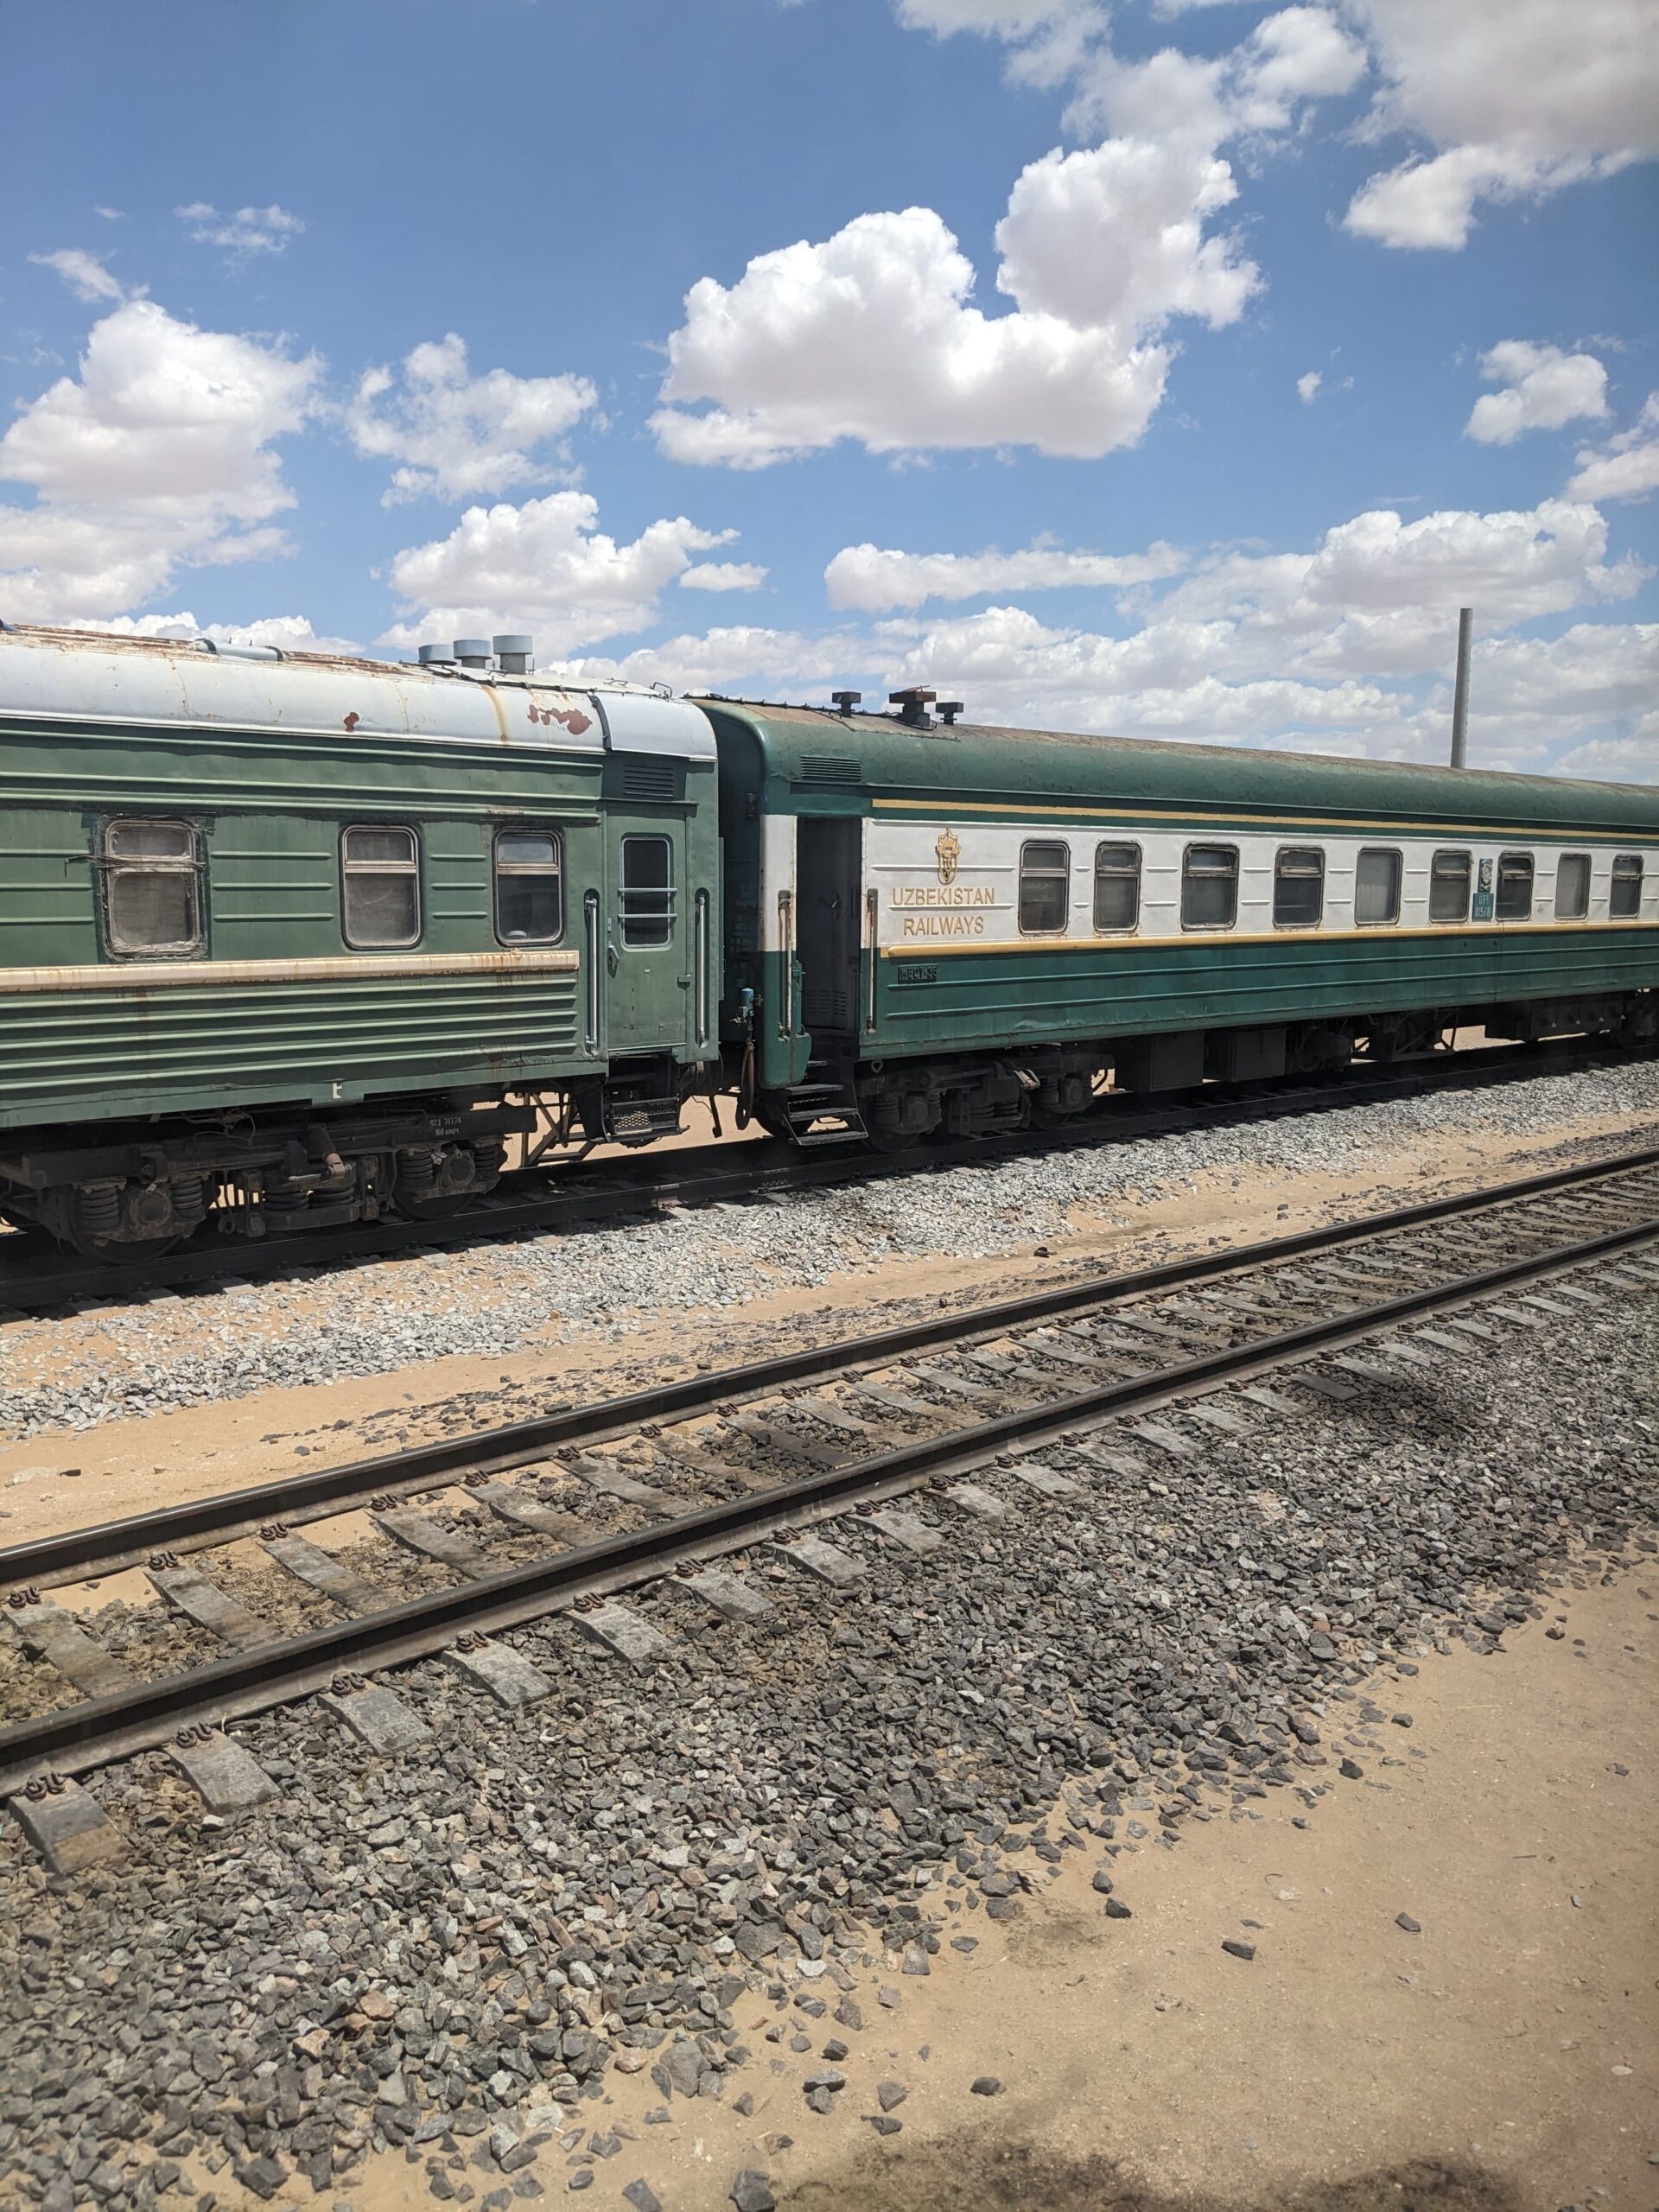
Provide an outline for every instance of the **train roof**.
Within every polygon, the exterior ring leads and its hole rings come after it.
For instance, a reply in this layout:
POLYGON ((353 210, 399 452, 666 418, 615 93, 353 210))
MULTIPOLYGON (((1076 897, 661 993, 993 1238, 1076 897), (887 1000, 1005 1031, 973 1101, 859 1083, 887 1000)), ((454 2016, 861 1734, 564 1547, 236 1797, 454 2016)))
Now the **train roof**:
POLYGON ((1318 754, 964 723, 922 730, 889 716, 709 697, 702 701, 719 730, 723 721, 747 727, 759 741, 774 805, 831 787, 869 797, 1014 809, 1037 800, 1078 808, 1122 803, 1199 812, 1223 807, 1274 817, 1319 815, 1418 825, 1520 826, 1652 837, 1659 834, 1659 788, 1318 754))
POLYGON ((715 753, 707 716, 690 702, 638 685, 404 664, 265 647, 7 625, 0 626, 0 725, 156 729, 269 732, 347 745, 378 740, 411 740, 593 755, 613 749, 709 761, 715 753))

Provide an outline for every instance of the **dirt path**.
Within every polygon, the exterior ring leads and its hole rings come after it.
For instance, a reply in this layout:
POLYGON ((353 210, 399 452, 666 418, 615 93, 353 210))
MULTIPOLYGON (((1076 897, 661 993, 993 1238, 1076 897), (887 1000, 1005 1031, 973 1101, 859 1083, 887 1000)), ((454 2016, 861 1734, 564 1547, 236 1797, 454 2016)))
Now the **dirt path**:
MULTIPOLYGON (((1427 1655, 1414 1679, 1388 1672, 1373 1688, 1387 1713, 1409 1712, 1410 1730, 1382 1723, 1360 1780, 1336 1780, 1336 1705, 1326 1731, 1331 1764, 1304 1771, 1332 1787, 1312 1810, 1281 1790, 1252 1818, 1190 1822, 1179 1847, 1124 1849, 1111 1869, 1130 1919, 1109 1919, 1090 1884, 1098 1850, 1064 1853, 1065 1869, 1009 1923, 963 1911, 950 1929, 979 1939, 969 1956, 944 1951, 926 1980, 903 1976, 890 1961, 855 1993, 863 2032, 794 2013, 815 2049, 770 2069, 764 1996, 736 2007, 754 2056, 722 2103, 673 2101, 668 2125, 644 2124, 661 2100, 648 2075, 609 2077, 611 2101, 576 2115, 629 2133, 582 2202, 613 2206, 634 2178, 646 2179, 666 2212, 718 2212, 741 2169, 765 2171, 781 2205, 820 2212, 1271 2212, 1552 2211, 1568 2206, 1648 2212, 1659 2198, 1659 1561, 1646 1557, 1610 1581, 1565 1595, 1496 1656, 1427 1655), (835 2111, 812 2113, 800 2088, 831 2034, 851 2044, 835 2111), (899 2133, 880 2141, 868 2123, 882 2081, 904 2086, 899 2133), (1224 1938, 1255 1945, 1249 1961, 1224 1953, 1224 1938), (1005 2085, 988 2100, 969 2087, 988 2074, 1005 2085), (752 2119, 731 2108, 746 2088, 756 2101, 752 2119)), ((381 2158, 350 2188, 355 2212, 430 2205, 422 2167, 381 2158)), ((552 2198, 566 2196, 564 2152, 550 2143, 534 2170, 552 2198)))

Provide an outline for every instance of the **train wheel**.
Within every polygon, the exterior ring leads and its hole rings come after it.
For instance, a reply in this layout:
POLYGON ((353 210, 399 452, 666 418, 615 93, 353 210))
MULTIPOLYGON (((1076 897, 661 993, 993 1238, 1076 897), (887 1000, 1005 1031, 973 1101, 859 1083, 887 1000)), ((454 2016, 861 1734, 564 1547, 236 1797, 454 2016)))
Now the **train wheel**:
POLYGON ((1036 1130, 1046 1132, 1060 1131, 1073 1127, 1081 1122, 1092 1098, 1083 1106, 1074 1109, 1061 1109, 1046 1105, 1033 1098, 1027 1101, 1028 1126, 1036 1130))
POLYGON ((397 1214, 407 1219, 416 1222, 439 1222, 449 1219, 462 1212, 482 1194, 474 1188, 458 1192, 430 1194, 417 1197, 399 1190, 394 1194, 397 1214))
POLYGON ((880 1154, 890 1155, 904 1153, 912 1148, 918 1142, 918 1132, 901 1132, 874 1127, 867 1127, 868 1141, 872 1149, 880 1154))
POLYGON ((141 1264, 166 1256, 187 1241, 183 1235, 139 1239, 94 1240, 72 1227, 67 1242, 81 1256, 108 1266, 141 1264))
POLYGON ((407 1219, 425 1222, 443 1221, 460 1214, 493 1188, 500 1175, 505 1149, 494 1140, 471 1146, 415 1147, 401 1149, 397 1157, 391 1197, 398 1212, 407 1219))

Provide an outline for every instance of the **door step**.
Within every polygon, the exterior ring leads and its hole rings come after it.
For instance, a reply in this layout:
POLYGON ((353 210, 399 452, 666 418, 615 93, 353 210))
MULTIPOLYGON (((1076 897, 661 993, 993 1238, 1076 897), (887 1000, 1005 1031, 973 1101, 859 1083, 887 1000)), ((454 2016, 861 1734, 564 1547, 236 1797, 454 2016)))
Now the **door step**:
POLYGON ((607 1098, 604 1106, 608 1135, 614 1142, 631 1147, 644 1146, 661 1137, 677 1135, 681 1131, 681 1104, 677 1096, 621 1099, 607 1098))
POLYGON ((831 1082, 794 1085, 785 1094, 785 1115, 791 1140, 804 1147, 863 1141, 869 1134, 850 1085, 831 1082))

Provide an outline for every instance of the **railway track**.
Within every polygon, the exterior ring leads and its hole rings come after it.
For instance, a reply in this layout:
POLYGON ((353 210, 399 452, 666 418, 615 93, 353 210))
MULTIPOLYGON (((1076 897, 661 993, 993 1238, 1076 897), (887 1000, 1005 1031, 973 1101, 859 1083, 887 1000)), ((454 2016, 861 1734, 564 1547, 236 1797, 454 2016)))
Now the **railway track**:
POLYGON ((0 1230, 0 1311, 47 1313, 87 1301, 136 1300, 156 1290, 185 1291, 226 1279, 276 1280, 305 1268, 346 1267, 427 1249, 453 1248, 639 1217, 673 1209, 884 1180, 908 1174, 1162 1135, 1196 1127, 1240 1125, 1460 1088, 1481 1089, 1648 1057, 1570 1040, 1554 1045, 1469 1048, 1390 1068, 1358 1064, 1338 1078, 1297 1077, 1253 1085, 1215 1085, 1149 1106, 1132 1094, 1106 1093, 1091 1113, 1063 1130, 939 1143, 890 1157, 853 1147, 804 1151, 779 1140, 759 1140, 741 1147, 715 1141, 679 1150, 513 1172, 484 1200, 442 1223, 398 1220, 289 1234, 262 1242, 213 1238, 142 1262, 100 1262, 48 1249, 33 1238, 0 1230))
POLYGON ((1081 1500, 1102 1473, 1152 1476, 1202 1452, 1205 1438, 1353 1395, 1355 1346, 1368 1346, 1361 1374, 1395 1379, 1658 1277, 1659 1147, 1129 1275, 1099 1277, 461 1438, 0 1551, 10 1640, 62 1700, 0 1731, 0 1790, 54 1866, 119 1850, 113 1829, 74 1774, 162 1747, 214 1811, 255 1803, 274 1788, 226 1726, 238 1717, 319 1693, 373 1752, 412 1751, 428 1731, 385 1672, 440 1654, 506 1705, 523 1705, 556 1685, 504 1632, 563 1611, 625 1658, 645 1660, 664 1648, 664 1632, 621 1596, 672 1577, 690 1601, 737 1619, 771 1610, 763 1581, 732 1561, 761 1546, 829 1583, 855 1585, 869 1536, 925 1553, 1020 1500, 1081 1500), (194 1661, 145 1677, 50 1593, 141 1560, 194 1661), (308 1524, 360 1510, 368 1531, 341 1550, 300 1534, 308 1524), (225 1548, 257 1530, 258 1573, 225 1548))

